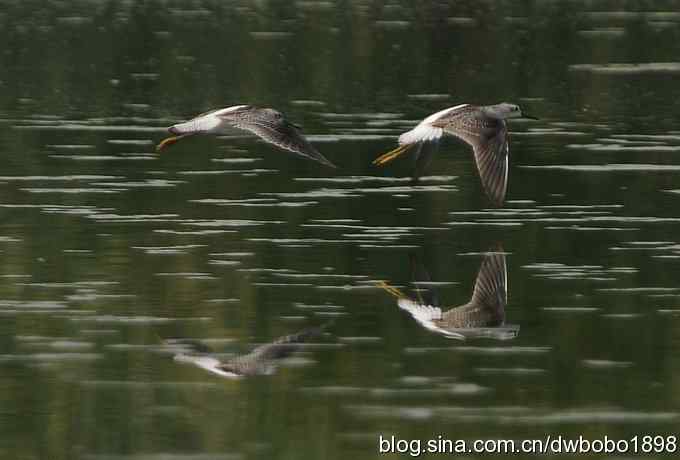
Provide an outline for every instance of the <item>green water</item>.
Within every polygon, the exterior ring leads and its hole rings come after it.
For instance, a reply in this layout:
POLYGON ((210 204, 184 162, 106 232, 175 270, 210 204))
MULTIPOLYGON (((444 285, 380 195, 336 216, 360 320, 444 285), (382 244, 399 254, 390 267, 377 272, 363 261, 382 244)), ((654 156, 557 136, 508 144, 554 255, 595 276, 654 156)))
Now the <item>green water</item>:
MULTIPOLYGON (((0 431, 0 459, 376 459, 379 436, 407 439, 543 439, 547 436, 628 439, 636 435, 677 435, 680 418, 680 307, 679 177, 680 171, 680 1, 570 2, 171 1, 117 2, 0 1, 0 431), (405 158, 381 170, 370 165, 375 156, 394 147, 397 136, 431 113, 459 103, 489 104, 514 101, 540 121, 510 120, 511 179, 505 208, 492 209, 483 193, 469 148, 452 140, 446 140, 419 187, 408 183, 411 164, 405 158), (411 256, 422 259, 444 309, 468 302, 485 251, 500 245, 508 260, 506 323, 520 327, 516 338, 452 340, 424 328, 376 284, 383 280, 406 291, 412 276, 411 256), (192 138, 158 155, 153 150, 169 125, 206 110, 241 103, 276 107, 304 129, 321 152, 340 167, 337 171, 291 157, 251 137, 192 138), (174 359, 168 339, 205 340, 223 360, 285 335, 323 324, 327 329, 266 375, 230 380, 174 359)), ((625 458, 625 454, 598 454, 590 458, 625 458)))

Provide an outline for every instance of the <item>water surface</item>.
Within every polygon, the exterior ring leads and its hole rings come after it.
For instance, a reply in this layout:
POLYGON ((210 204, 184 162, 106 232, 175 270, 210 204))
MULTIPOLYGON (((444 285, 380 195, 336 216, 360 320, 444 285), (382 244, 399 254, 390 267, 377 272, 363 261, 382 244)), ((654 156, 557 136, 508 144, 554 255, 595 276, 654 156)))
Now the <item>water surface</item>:
POLYGON ((0 454, 3 458, 114 459, 376 458, 378 435, 423 439, 542 438, 549 435, 626 438, 638 434, 676 434, 680 414, 680 323, 680 188, 679 67, 680 19, 678 2, 518 2, 496 2, 196 2, 2 2, 0 70, 0 317, 0 454), (451 104, 514 101, 541 120, 512 122, 509 200, 503 209, 492 208, 484 195, 468 148, 448 139, 420 185, 410 184, 408 159, 378 171, 370 161, 395 145, 396 136, 427 115, 451 104), (423 328, 378 286, 381 280, 405 290, 412 278, 410 256, 422 258, 445 308, 469 301, 484 252, 500 243, 506 255, 508 275, 507 323, 520 328, 518 334, 450 339, 423 328), (169 124, 209 109, 245 102, 273 106, 285 112, 340 169, 336 171, 290 157, 247 135, 189 139, 158 155, 153 150, 169 124), (271 374, 230 380, 176 360, 171 339, 201 341, 224 361, 306 328, 321 325, 326 329, 276 365, 271 374))

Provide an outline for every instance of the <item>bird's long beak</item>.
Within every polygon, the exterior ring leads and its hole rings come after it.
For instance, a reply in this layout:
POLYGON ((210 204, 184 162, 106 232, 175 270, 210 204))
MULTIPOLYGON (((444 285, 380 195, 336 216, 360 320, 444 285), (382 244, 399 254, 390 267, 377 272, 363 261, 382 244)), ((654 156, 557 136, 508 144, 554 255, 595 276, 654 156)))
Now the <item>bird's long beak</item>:
POLYGON ((157 152, 161 152, 162 150, 184 138, 194 133, 186 133, 188 134, 184 134, 176 136, 171 136, 163 140, 157 145, 156 150, 157 152))
POLYGON ((523 118, 533 120, 540 120, 538 119, 540 118, 536 117, 526 114, 522 114, 521 118, 523 118))

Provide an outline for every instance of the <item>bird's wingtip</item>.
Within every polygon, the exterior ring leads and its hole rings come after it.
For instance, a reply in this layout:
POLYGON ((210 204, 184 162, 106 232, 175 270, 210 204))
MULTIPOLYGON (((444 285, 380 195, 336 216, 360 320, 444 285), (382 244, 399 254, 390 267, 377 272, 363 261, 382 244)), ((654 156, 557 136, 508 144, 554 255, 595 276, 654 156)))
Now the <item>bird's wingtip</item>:
POLYGON ((311 155, 302 155, 306 158, 314 161, 330 168, 334 169, 338 169, 338 167, 324 156, 317 152, 315 154, 311 155))
POLYGON ((497 208, 501 208, 504 206, 505 202, 505 193, 501 196, 494 196, 491 191, 487 191, 487 196, 492 207, 497 208))
POLYGON ((487 253, 492 254, 500 254, 504 253, 504 250, 503 245, 501 241, 494 241, 490 246, 487 251, 487 253))
POLYGON ((329 167, 333 169, 339 169, 339 167, 333 163, 327 160, 324 164, 329 167))

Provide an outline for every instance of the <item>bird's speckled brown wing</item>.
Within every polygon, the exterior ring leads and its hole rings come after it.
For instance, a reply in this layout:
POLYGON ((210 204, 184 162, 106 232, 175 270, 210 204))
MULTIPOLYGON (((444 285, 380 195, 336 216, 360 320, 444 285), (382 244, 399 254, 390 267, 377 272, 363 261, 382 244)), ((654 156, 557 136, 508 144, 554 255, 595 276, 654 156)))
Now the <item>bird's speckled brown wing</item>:
POLYGON ((328 160, 305 138, 300 129, 285 119, 281 113, 275 110, 266 108, 251 108, 247 110, 241 110, 226 114, 220 117, 226 122, 238 128, 247 130, 255 134, 267 142, 294 153, 305 158, 316 161, 331 167, 336 167, 328 160))
POLYGON ((258 375, 271 373, 275 366, 277 361, 289 356, 300 348, 301 344, 321 334, 323 327, 312 327, 294 334, 284 336, 277 339, 274 342, 261 345, 256 348, 248 354, 239 356, 227 361, 219 367, 223 370, 241 375, 258 375))
POLYGON ((505 307, 507 303, 507 276, 505 255, 501 253, 490 253, 485 256, 476 280, 471 300, 466 304, 452 309, 442 314, 440 326, 451 328, 464 328, 493 327, 503 324, 505 317, 505 307))
POLYGON ((501 206, 504 202, 506 194, 508 182, 509 147, 507 139, 507 129, 504 121, 499 121, 500 127, 492 136, 485 139, 480 138, 478 143, 473 146, 477 167, 480 175, 481 181, 486 193, 491 201, 497 206, 501 206))
POLYGON ((507 137, 507 126, 504 120, 477 116, 479 107, 469 106, 444 117, 432 125, 440 127, 450 134, 464 141, 472 147, 483 187, 488 197, 495 205, 500 206, 504 203, 508 181, 508 171, 509 149, 507 137))

